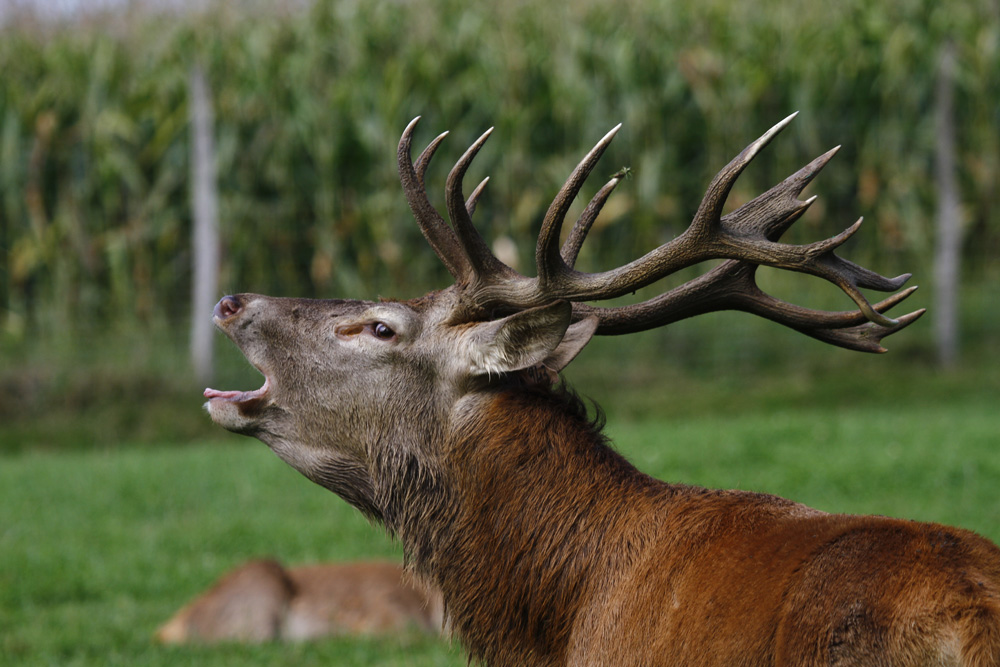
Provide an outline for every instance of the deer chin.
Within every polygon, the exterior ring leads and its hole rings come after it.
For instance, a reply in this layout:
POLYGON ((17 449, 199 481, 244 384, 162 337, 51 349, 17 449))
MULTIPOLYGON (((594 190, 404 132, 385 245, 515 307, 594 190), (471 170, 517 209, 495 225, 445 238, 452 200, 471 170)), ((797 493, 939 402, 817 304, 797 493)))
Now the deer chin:
POLYGON ((207 400, 205 407, 214 422, 229 430, 237 432, 245 432, 249 430, 258 422, 261 412, 271 403, 269 393, 271 386, 270 378, 265 374, 265 382, 259 389, 251 391, 223 391, 207 388, 202 393, 207 400))

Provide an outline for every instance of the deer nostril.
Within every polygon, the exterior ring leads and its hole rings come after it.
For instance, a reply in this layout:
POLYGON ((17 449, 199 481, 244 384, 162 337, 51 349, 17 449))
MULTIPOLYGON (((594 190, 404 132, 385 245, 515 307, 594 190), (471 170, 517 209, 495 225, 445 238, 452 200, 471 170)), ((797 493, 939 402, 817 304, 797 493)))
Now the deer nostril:
POLYGON ((229 318, 239 313, 243 306, 241 300, 235 296, 225 296, 216 304, 214 311, 215 317, 224 320, 229 318))

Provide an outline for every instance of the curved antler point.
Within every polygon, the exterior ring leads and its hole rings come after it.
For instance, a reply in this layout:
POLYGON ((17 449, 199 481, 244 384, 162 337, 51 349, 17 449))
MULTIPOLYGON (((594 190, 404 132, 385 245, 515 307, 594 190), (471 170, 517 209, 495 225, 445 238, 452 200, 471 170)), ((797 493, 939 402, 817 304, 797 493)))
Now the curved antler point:
POLYGON ((473 144, 473 148, 474 146, 477 153, 478 150, 492 134, 495 128, 490 126, 473 144))
POLYGON ((799 111, 795 111, 775 125, 770 132, 777 132, 785 128, 799 113, 799 111))
MULTIPOLYGON (((715 178, 719 179, 724 173, 728 175, 723 181, 725 191, 729 188, 742 171, 757 154, 767 144, 794 119, 798 112, 798 110, 773 126, 748 146, 721 171, 715 178)), ((710 188, 717 184, 714 180, 710 188)))
POLYGON ((597 146, 604 145, 611 141, 624 124, 619 123, 605 134, 603 138, 598 142, 597 146))
POLYGON ((837 145, 824 153, 814 160, 812 164, 816 165, 814 174, 819 172, 841 149, 843 145, 837 145))
MULTIPOLYGON (((905 273, 891 279, 891 282, 895 283, 901 286, 907 282, 912 276, 912 273, 905 273)), ((915 291, 918 286, 913 286, 909 288, 910 292, 915 291)))

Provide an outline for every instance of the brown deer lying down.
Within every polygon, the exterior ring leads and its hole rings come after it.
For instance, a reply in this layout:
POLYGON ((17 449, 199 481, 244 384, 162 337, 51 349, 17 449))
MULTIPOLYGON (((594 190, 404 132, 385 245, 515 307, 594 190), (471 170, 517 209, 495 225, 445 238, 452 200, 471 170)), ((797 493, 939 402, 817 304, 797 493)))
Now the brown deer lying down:
POLYGON ((223 576, 213 587, 184 607, 156 632, 156 639, 165 643, 232 641, 304 640, 336 635, 371 635, 394 634, 416 630, 431 633, 441 632, 443 625, 443 611, 440 595, 412 581, 399 565, 385 562, 365 562, 315 565, 285 568, 272 559, 251 560, 223 576))
POLYGON ((584 158, 555 198, 543 220, 536 251, 537 277, 525 277, 495 258, 470 221, 482 185, 465 201, 463 175, 490 133, 484 134, 460 159, 446 180, 447 223, 428 201, 423 174, 443 134, 412 163, 410 149, 415 120, 403 134, 397 155, 404 192, 423 233, 456 281, 452 287, 408 301, 301 300, 245 294, 224 297, 215 308, 215 321, 266 378, 261 389, 246 392, 205 390, 212 419, 229 430, 258 437, 303 475, 333 491, 400 538, 417 573, 441 589, 450 622, 473 658, 495 665, 1000 665, 1000 549, 967 530, 872 516, 831 515, 775 496, 664 483, 640 472, 614 451, 573 394, 551 382, 595 334, 627 334, 722 308, 748 311, 832 344, 856 350, 883 351, 879 340, 916 320, 922 310, 892 320, 883 313, 912 293, 912 287, 872 306, 859 289, 898 290, 909 276, 888 279, 833 254, 858 226, 828 240, 801 246, 778 243, 779 237, 810 205, 796 197, 836 151, 825 154, 762 195, 724 216, 720 213, 733 182, 758 151, 790 121, 790 117, 750 145, 715 177, 686 232, 623 268, 588 274, 573 268, 581 242, 619 177, 600 189, 560 247, 560 229, 574 196, 615 133, 614 129, 584 158), (754 277, 759 264, 820 276, 838 286, 859 306, 856 312, 818 312, 779 301, 758 289, 754 277), (726 260, 697 278, 641 304, 607 308, 582 303, 619 297, 699 261, 726 260))

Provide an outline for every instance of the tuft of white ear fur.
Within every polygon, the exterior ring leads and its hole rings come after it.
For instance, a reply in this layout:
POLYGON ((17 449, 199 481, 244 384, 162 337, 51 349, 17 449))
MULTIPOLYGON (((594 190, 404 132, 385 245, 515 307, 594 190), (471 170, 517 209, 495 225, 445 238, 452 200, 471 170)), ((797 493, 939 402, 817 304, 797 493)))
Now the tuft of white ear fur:
POLYGON ((572 308, 568 301, 558 301, 551 304, 522 311, 501 319, 477 324, 468 331, 462 348, 471 375, 491 375, 521 370, 544 363, 559 347, 570 325, 572 308))

